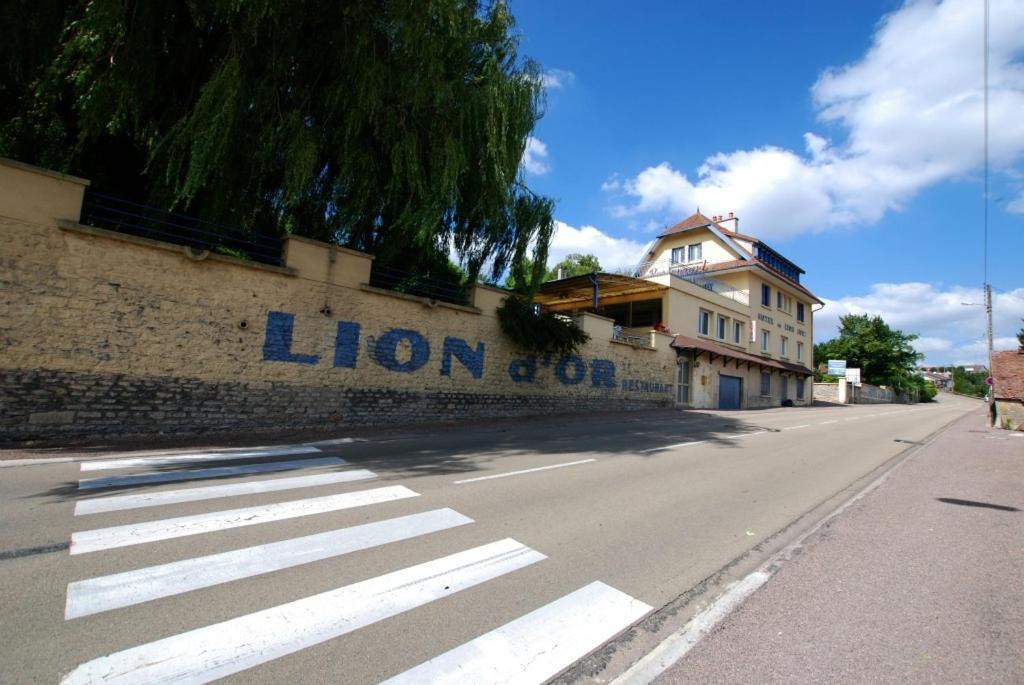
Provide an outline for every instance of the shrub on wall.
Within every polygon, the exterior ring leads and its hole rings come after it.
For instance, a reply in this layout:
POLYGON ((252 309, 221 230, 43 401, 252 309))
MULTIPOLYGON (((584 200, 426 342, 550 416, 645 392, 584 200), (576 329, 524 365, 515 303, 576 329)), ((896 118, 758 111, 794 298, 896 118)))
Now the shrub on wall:
POLYGON ((589 335, 573 322, 558 317, 552 312, 537 311, 536 306, 525 297, 510 294, 496 311, 503 333, 510 338, 515 345, 526 352, 541 354, 551 353, 563 355, 572 353, 589 340, 589 335))

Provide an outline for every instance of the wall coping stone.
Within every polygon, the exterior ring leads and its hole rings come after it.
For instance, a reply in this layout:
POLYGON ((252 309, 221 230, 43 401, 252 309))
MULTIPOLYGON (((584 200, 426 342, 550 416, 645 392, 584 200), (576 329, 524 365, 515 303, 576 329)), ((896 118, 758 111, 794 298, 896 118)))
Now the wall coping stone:
POLYGON ((608 342, 618 345, 622 345, 633 349, 640 350, 644 350, 650 352, 657 352, 658 350, 654 347, 649 346, 645 345, 640 345, 612 338, 608 342))
POLYGON ((397 292, 385 289, 374 287, 367 284, 360 285, 361 290, 372 293, 420 303, 427 307, 441 307, 478 315, 484 313, 479 308, 436 300, 420 296, 397 292))
POLYGON ((472 287, 490 291, 501 294, 507 295, 512 293, 512 291, 498 286, 494 286, 482 283, 476 283, 472 287))
POLYGON ((18 169, 24 171, 41 175, 63 181, 75 183, 85 186, 92 185, 90 180, 52 170, 39 167, 0 156, 0 165, 18 169))
POLYGON ((298 273, 296 269, 248 261, 204 250, 200 256, 193 256, 187 246, 117 232, 81 224, 66 220, 59 220, 57 223, 60 230, 131 243, 138 245, 177 253, 193 261, 211 260, 243 267, 271 272, 277 274, 292 277, 296 277, 298 273))
POLYGON ((373 260, 376 259, 374 255, 360 251, 302 236, 290 234, 285 236, 285 240, 292 240, 317 246, 326 249, 349 254, 373 260))

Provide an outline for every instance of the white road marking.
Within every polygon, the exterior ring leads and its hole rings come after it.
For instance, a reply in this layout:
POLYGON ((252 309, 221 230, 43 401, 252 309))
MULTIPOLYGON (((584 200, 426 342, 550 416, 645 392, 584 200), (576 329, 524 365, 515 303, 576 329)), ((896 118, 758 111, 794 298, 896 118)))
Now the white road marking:
POLYGON ((91 471, 179 464, 194 462, 211 461, 225 461, 277 456, 288 456, 297 454, 318 453, 322 451, 313 446, 298 445, 293 446, 225 453, 221 452, 190 453, 153 457, 139 457, 119 459, 87 461, 81 463, 81 471, 91 471))
POLYGON ((832 420, 820 422, 819 425, 823 425, 830 424, 838 423, 839 421, 837 418, 836 420, 832 420))
POLYGON ((732 611, 739 606, 771 577, 769 573, 758 570, 730 586, 728 590, 706 609, 692 618, 679 632, 673 634, 661 643, 657 647, 612 681, 612 685, 646 685, 680 659, 696 645, 699 640, 732 611))
POLYGON ((782 430, 793 430, 800 429, 808 427, 810 427, 810 424, 801 424, 803 425, 799 425, 782 428, 782 430))
POLYGON ((328 439, 304 444, 315 447, 324 446, 334 446, 344 444, 349 444, 357 442, 366 442, 366 440, 347 437, 345 438, 328 439))
POLYGON ((371 479, 376 477, 373 472, 362 469, 303 476, 175 490, 112 496, 77 502, 74 513, 76 516, 204 500, 287 490, 371 479))
POLYGON ((669 450, 681 447, 705 443, 708 440, 699 440, 697 441, 693 441, 677 443, 659 447, 641 450, 637 453, 649 453, 669 450))
POLYGON ((283 471, 296 469, 343 465, 347 463, 344 459, 332 457, 228 466, 176 471, 159 472, 148 472, 136 474, 87 478, 79 481, 79 489, 95 489, 111 487, 124 487, 155 483, 210 479, 225 476, 283 471))
POLYGON ((71 537, 70 555, 79 554, 253 525, 340 510, 418 496, 418 494, 401 485, 374 489, 230 510, 219 511, 200 514, 91 530, 73 533, 71 537))
POLYGON ((454 481, 454 484, 461 484, 489 480, 511 476, 548 470, 588 463, 597 461, 593 458, 588 459, 522 470, 461 480, 454 481))
POLYGON ((652 610, 650 606, 600 582, 595 582, 386 681, 382 685, 413 685, 421 683, 462 685, 488 685, 502 683, 542 683, 595 649, 652 610))
POLYGON ((61 681, 66 684, 169 682, 206 683, 301 650, 490 580, 545 559, 544 555, 510 538, 502 540, 319 594, 131 648, 81 664, 61 681))
POLYGON ((759 431, 748 433, 731 434, 731 435, 722 436, 723 439, 737 439, 747 437, 754 436, 770 432, 762 430, 763 431, 759 431))
POLYGON ((450 509, 437 510, 261 545, 75 582, 68 584, 65 618, 71 619, 119 608, 317 561, 471 523, 472 519, 450 509))

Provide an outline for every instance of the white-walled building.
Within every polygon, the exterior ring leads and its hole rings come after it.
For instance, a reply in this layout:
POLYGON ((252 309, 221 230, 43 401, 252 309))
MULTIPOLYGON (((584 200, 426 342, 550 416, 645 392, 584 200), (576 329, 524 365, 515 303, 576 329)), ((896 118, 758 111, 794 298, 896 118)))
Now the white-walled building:
POLYGON ((652 329, 671 333, 678 360, 675 383, 677 405, 698 408, 752 408, 811 403, 813 386, 813 310, 823 303, 800 282, 803 270, 755 237, 740 233, 736 216, 708 218, 698 212, 662 232, 630 274, 597 273, 549 282, 543 285, 535 301, 553 310, 568 313, 588 311, 613 319, 619 336, 643 345, 652 329))

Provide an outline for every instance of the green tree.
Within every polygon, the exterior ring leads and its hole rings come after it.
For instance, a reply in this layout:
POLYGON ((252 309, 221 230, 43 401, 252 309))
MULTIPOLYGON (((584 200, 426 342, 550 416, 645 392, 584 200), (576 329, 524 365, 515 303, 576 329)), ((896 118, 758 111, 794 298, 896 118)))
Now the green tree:
POLYGON ((954 392, 977 397, 985 397, 988 391, 988 387, 986 382, 987 376, 987 372, 968 372, 962 367, 957 367, 953 369, 954 392))
POLYGON ((923 356, 913 348, 912 343, 918 336, 890 328, 880 317, 865 315, 847 315, 840 318, 840 328, 838 337, 814 346, 814 365, 825 363, 830 359, 846 359, 848 368, 860 368, 863 382, 875 385, 883 385, 902 391, 916 387, 914 371, 917 363, 923 356))
POLYGON ((1022 327, 1018 333, 1017 336, 1019 347, 1020 350, 1024 351, 1024 327, 1022 327))
POLYGON ((558 279, 560 273, 562 278, 567 278, 601 271, 601 266, 599 260, 595 255, 589 254, 571 253, 546 272, 544 280, 549 281, 558 279))
POLYGON ((0 43, 0 154, 91 178, 98 188, 219 222, 301 234, 375 253, 381 262, 446 274, 450 249, 458 252, 473 282, 486 267, 494 279, 513 266, 534 285, 540 279, 521 267, 527 254, 543 266, 552 229, 551 202, 526 188, 519 168, 528 137, 543 110, 543 88, 538 65, 519 56, 513 18, 504 2, 475 0, 313 0, 185 3, 178 0, 7 0, 3 14, 11 30, 0 43))

